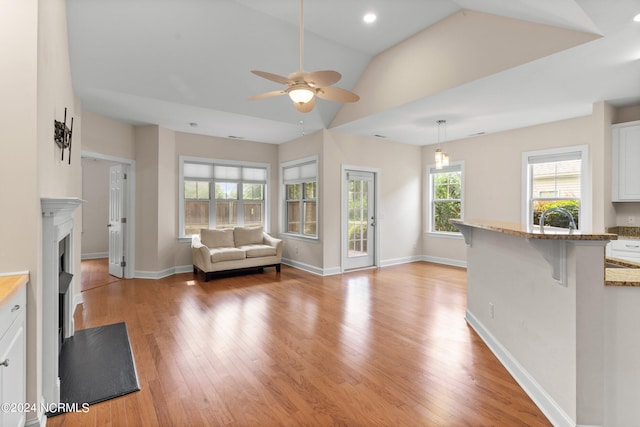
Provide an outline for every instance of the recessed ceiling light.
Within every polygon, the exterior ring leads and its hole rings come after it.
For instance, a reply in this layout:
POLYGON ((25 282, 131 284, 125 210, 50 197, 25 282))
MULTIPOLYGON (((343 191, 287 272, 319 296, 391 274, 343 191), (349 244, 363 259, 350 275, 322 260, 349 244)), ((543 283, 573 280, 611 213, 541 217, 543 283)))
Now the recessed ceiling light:
POLYGON ((633 19, 635 22, 640 22, 640 13, 636 15, 633 19))
POLYGON ((377 17, 375 13, 368 13, 364 15, 363 20, 366 23, 372 23, 376 21, 377 17))
POLYGON ((374 136, 378 138, 383 138, 383 139, 387 138, 387 136, 379 134, 375 134, 374 136))
POLYGON ((192 127, 197 127, 198 125, 199 124, 195 122, 191 122, 188 124, 192 127))

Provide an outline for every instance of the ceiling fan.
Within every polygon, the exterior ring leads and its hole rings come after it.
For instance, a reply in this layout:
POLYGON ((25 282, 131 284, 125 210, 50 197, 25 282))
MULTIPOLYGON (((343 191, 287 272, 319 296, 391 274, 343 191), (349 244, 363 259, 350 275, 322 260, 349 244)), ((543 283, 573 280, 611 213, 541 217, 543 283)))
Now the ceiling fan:
POLYGON ((341 74, 335 71, 329 70, 310 72, 303 71, 303 0, 300 0, 300 66, 299 71, 292 73, 286 77, 264 71, 252 70, 251 72, 260 77, 288 86, 286 89, 264 93, 250 97, 249 100, 256 100, 288 94, 297 110, 304 113, 312 111, 314 107, 316 97, 339 102, 355 102, 360 99, 358 95, 345 89, 330 86, 341 80, 341 74))

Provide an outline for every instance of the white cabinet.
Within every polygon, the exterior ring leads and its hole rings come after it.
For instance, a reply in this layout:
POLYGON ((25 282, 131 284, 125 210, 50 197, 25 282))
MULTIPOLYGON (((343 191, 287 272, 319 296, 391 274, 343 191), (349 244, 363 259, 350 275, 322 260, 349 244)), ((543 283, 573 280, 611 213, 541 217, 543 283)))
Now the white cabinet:
POLYGON ((26 315, 26 286, 22 286, 14 297, 5 303, 0 309, 0 402, 4 403, 3 409, 0 413, 0 426, 5 427, 24 426, 27 414, 23 411, 26 400, 26 341, 25 337, 26 315))
POLYGON ((606 248, 606 255, 609 257, 640 263, 640 240, 623 238, 619 238, 618 240, 614 240, 609 243, 606 248))
POLYGON ((636 121, 625 123, 612 125, 612 175, 613 187, 612 200, 615 202, 636 202, 640 201, 640 121, 636 121))

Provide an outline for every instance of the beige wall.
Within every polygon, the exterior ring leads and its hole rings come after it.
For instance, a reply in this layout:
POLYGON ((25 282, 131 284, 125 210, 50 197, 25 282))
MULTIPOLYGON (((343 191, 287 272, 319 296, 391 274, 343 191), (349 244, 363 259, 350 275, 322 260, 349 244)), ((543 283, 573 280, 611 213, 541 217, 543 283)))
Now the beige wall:
POLYGON ((324 269, 338 269, 341 265, 341 173, 343 165, 379 170, 378 208, 379 256, 381 264, 406 261, 421 254, 421 195, 422 191, 421 178, 421 147, 388 141, 378 138, 355 135, 334 131, 326 131, 324 143, 323 211, 324 243, 324 269))
POLYGON ((38 0, 11 0, 3 2, 0 18, 0 36, 2 40, 2 54, 0 58, 0 84, 2 88, 2 100, 0 104, 0 116, 6 125, 0 127, 0 198, 5 206, 0 212, 0 233, 2 237, 0 248, 0 272, 30 271, 31 279, 27 289, 27 402, 37 402, 41 392, 41 375, 39 351, 41 347, 41 279, 38 275, 38 265, 41 261, 41 233, 42 225, 38 183, 37 99, 37 66, 38 0))
POLYGON ((192 264, 190 248, 190 242, 178 242, 177 218, 178 214, 178 198, 179 156, 189 156, 213 159, 262 163, 270 163, 270 180, 267 187, 269 202, 269 223, 268 228, 271 233, 277 234, 279 230, 278 223, 278 145, 216 137, 177 132, 175 132, 175 154, 173 160, 175 186, 173 190, 173 210, 175 218, 172 230, 175 232, 172 247, 175 258, 175 266, 187 266, 192 264))
MULTIPOLYGON (((305 135, 292 141, 278 145, 278 165, 275 171, 275 176, 280 177, 280 169, 279 164, 314 156, 318 156, 318 193, 320 197, 318 201, 318 240, 297 238, 284 235, 278 236, 285 241, 283 253, 283 258, 322 270, 324 266, 323 255, 323 243, 326 235, 325 226, 325 179, 323 168, 323 148, 324 132, 320 131, 309 135, 305 135)), ((284 231, 282 215, 278 219, 278 225, 276 229, 280 232, 284 231)), ((274 201, 277 207, 280 207, 280 196, 278 191, 274 201)))
POLYGON ((82 131, 83 151, 93 152, 120 158, 132 160, 135 159, 135 130, 134 126, 105 117, 83 109, 82 114, 83 124, 82 131))
POLYGON ((344 105, 332 123, 335 126, 425 97, 502 71, 595 39, 600 36, 469 10, 462 10, 435 24, 376 56, 367 67, 354 89, 361 97, 361 102, 344 105), (519 43, 510 43, 516 37, 519 43))
MULTIPOLYGON (((593 203, 594 213, 592 220, 593 232, 602 232, 612 219, 604 214, 605 208, 604 198, 606 177, 610 172, 606 157, 606 152, 610 153, 610 148, 605 147, 604 135, 607 131, 608 125, 600 122, 607 115, 605 106, 595 107, 599 112, 593 115, 455 141, 447 142, 445 148, 453 161, 464 160, 465 170, 465 184, 464 213, 466 218, 481 219, 492 219, 520 223, 522 198, 521 166, 522 152, 569 146, 588 145, 592 168, 591 177, 595 191, 593 203)), ((466 260, 466 248, 462 240, 448 239, 424 233, 423 252, 426 257, 441 258, 462 261, 466 260)), ((434 146, 425 146, 423 150, 424 166, 433 163, 434 146)))
POLYGON ((136 250, 135 255, 136 271, 153 272, 159 271, 158 234, 159 203, 158 198, 159 184, 158 180, 159 158, 159 126, 142 126, 135 128, 136 189, 136 250))
MULTIPOLYGON (((0 105, 0 115, 5 125, 0 128, 0 178, 3 183, 0 187, 0 197, 6 205, 1 214, 1 231, 3 244, 0 250, 0 273, 30 271, 30 282, 27 287, 27 402, 38 403, 42 394, 41 354, 42 350, 42 279, 39 274, 42 263, 42 223, 40 197, 80 197, 80 169, 81 127, 80 112, 73 95, 69 66, 65 1, 61 0, 8 0, 3 2, 0 15, 0 35, 2 39, 2 55, 0 59, 0 80, 2 87, 2 101, 0 105), (74 117, 73 155, 71 165, 60 161, 60 152, 53 140, 53 120, 63 120, 65 106, 68 108, 67 123, 74 117)), ((80 278, 80 234, 76 233, 74 240, 75 275, 80 278)), ((81 225, 81 217, 77 212, 73 221, 81 225)), ((27 417, 29 422, 37 416, 32 411, 27 417)))

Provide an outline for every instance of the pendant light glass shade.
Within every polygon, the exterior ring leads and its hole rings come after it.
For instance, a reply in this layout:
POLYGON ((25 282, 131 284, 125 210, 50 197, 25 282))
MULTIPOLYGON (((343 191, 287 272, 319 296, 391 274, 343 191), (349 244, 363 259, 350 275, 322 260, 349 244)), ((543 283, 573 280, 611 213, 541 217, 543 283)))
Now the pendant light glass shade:
MULTIPOLYGON (((449 166, 449 157, 447 153, 442 151, 441 148, 437 148, 435 152, 435 157, 436 169, 441 169, 445 166, 449 166)), ((438 128, 438 146, 441 142, 441 130, 443 124, 445 127, 445 133, 446 131, 446 120, 437 120, 438 128)))

